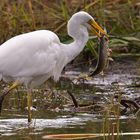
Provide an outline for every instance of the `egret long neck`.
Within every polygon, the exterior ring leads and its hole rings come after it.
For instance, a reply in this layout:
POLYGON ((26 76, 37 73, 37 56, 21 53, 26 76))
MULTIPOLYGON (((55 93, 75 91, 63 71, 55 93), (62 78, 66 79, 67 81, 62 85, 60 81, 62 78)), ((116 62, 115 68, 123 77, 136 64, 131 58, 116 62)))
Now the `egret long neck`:
POLYGON ((80 53, 84 48, 87 42, 87 39, 83 37, 82 37, 78 39, 76 39, 71 43, 67 45, 66 49, 66 53, 70 60, 69 61, 73 60, 79 53, 80 55, 80 53))
POLYGON ((89 38, 88 32, 86 27, 84 26, 80 26, 80 25, 78 26, 77 24, 73 25, 72 24, 71 22, 69 25, 68 23, 68 34, 72 37, 74 41, 66 46, 65 49, 66 55, 67 55, 69 59, 68 61, 70 61, 74 59, 84 48, 89 38))

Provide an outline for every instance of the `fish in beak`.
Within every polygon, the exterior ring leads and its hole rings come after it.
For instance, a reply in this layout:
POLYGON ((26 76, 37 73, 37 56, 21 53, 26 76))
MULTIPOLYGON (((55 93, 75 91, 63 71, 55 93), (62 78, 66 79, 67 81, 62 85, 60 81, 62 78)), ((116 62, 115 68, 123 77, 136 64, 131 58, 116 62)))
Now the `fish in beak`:
POLYGON ((99 39, 101 36, 101 34, 105 35, 106 39, 108 40, 109 37, 107 33, 105 33, 107 32, 103 30, 99 24, 98 26, 98 23, 93 19, 89 21, 89 23, 91 27, 91 29, 97 36, 99 39))

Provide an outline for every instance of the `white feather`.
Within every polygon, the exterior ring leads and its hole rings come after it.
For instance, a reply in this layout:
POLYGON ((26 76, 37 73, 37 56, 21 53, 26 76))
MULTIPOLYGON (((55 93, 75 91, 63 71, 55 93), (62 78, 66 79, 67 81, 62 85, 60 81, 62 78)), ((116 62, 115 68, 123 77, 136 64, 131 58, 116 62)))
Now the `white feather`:
POLYGON ((60 41, 56 34, 50 31, 46 30, 41 30, 23 34, 14 37, 4 43, 0 46, 0 77, 7 82, 17 80, 22 83, 29 86, 36 86, 44 83, 48 78, 53 77, 56 82, 58 80, 65 65, 77 56, 83 49, 88 39, 87 22, 93 18, 88 14, 84 12, 80 12, 72 16, 72 17, 68 23, 68 31, 69 35, 73 37, 74 41, 73 43, 67 45, 65 44, 60 43, 60 41))

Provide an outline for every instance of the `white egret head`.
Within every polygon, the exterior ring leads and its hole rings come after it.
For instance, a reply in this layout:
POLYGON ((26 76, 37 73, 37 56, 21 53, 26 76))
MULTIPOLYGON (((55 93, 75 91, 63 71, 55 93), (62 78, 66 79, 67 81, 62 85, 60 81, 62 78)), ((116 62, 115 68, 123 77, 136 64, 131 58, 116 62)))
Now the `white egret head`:
POLYGON ((100 37, 100 33, 105 35, 107 39, 108 37, 108 36, 106 32, 99 26, 92 16, 87 13, 83 11, 81 11, 77 13, 72 16, 68 23, 68 33, 71 37, 75 38, 79 38, 78 37, 83 34, 88 36, 87 28, 88 29, 89 29, 97 35, 97 37, 100 37))

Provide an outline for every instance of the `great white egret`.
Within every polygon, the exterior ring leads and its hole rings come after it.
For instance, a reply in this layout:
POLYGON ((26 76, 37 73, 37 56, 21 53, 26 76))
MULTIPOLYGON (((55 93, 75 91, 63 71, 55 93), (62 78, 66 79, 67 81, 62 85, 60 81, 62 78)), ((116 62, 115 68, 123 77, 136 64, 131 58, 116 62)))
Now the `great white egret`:
POLYGON ((28 92, 27 96, 28 112, 28 121, 31 122, 31 113, 30 109, 31 105, 31 90, 34 86, 38 86, 44 83, 48 78, 53 77, 54 81, 58 81, 62 71, 65 65, 75 58, 83 49, 87 42, 89 38, 88 29, 92 30, 99 38, 100 36, 99 32, 103 34, 107 37, 107 33, 97 24, 93 17, 84 11, 81 11, 74 14, 70 19, 67 26, 68 31, 68 35, 72 37, 74 41, 69 44, 65 44, 61 43, 57 35, 49 30, 40 30, 18 35, 10 39, 4 43, 0 47, 0 80, 2 79, 6 82, 13 82, 12 86, 1 96, 0 100, 1 108, 4 96, 8 94, 10 90, 11 90, 21 84, 26 86, 28 92))

